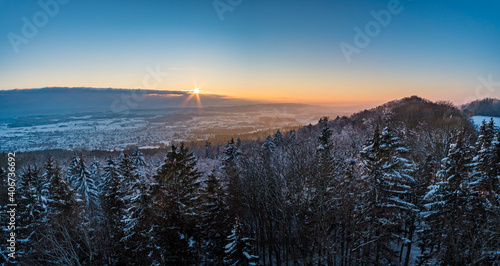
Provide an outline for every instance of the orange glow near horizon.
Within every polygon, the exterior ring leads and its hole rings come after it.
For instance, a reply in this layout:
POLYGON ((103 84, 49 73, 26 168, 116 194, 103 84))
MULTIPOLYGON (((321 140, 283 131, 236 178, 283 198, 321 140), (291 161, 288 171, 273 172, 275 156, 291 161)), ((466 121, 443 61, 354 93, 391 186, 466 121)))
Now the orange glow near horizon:
MULTIPOLYGON (((374 89, 372 93, 365 90, 353 88, 342 90, 332 88, 332 89, 325 88, 318 92, 312 89, 308 90, 300 90, 297 88, 284 88, 262 89, 249 89, 241 88, 239 89, 232 89, 232 93, 226 93, 226 91, 217 92, 213 92, 214 94, 223 95, 229 98, 236 98, 248 100, 259 101, 285 103, 321 104, 342 103, 357 103, 380 102, 385 102, 414 95, 409 91, 404 91, 402 90, 392 95, 387 95, 387 93, 376 92, 380 90, 374 89)), ((425 98, 426 95, 418 95, 425 98)))
MULTIPOLYGON (((474 91, 468 93, 449 93, 461 85, 448 82, 430 82, 406 80, 359 80, 351 79, 346 81, 339 76, 336 82, 325 83, 319 80, 308 82, 277 82, 273 80, 266 80, 267 85, 263 86, 256 82, 240 82, 236 85, 232 82, 221 82, 203 78, 204 85, 202 90, 195 82, 189 90, 180 90, 187 93, 157 94, 151 92, 148 96, 167 97, 181 97, 185 98, 179 106, 185 107, 195 96, 197 101, 196 105, 202 110, 203 106, 200 94, 209 95, 216 95, 223 98, 265 102, 272 103, 298 103, 316 105, 354 105, 375 103, 379 104, 415 95, 433 101, 450 101, 458 105, 463 104, 465 99, 474 96, 474 91)), ((169 91, 178 92, 178 87, 187 87, 179 82, 179 83, 152 89, 146 88, 142 89, 154 91, 169 91)), ((87 86, 63 86, 71 88, 109 88, 105 87, 90 86, 85 84, 87 86)), ((475 83, 471 82, 461 86, 474 88, 475 83)), ((130 87, 135 90, 134 86, 123 86, 122 88, 130 87)), ((54 88, 59 86, 46 86, 54 88)), ((30 89, 29 86, 22 89, 30 89)))
POLYGON ((196 97, 197 104, 199 109, 203 109, 203 108, 199 94, 200 94, 200 90, 198 88, 194 88, 196 89, 192 90, 190 96, 183 101, 180 106, 183 107, 184 107, 190 102, 193 97, 196 97))

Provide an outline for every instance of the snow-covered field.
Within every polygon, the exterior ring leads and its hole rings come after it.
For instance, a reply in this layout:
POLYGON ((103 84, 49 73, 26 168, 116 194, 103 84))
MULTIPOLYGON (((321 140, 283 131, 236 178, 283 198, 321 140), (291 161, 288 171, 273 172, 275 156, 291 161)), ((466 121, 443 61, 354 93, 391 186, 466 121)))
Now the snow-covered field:
POLYGON ((500 125, 500 117, 481 116, 474 116, 471 118, 474 124, 474 125, 479 126, 481 125, 483 120, 486 120, 486 122, 489 122, 493 117, 494 123, 498 128, 500 125))
POLYGON ((132 146, 147 147, 159 147, 163 145, 169 145, 173 141, 188 141, 203 140, 219 134, 243 134, 271 128, 280 128, 303 125, 316 122, 325 112, 307 107, 285 109, 281 108, 256 106, 254 110, 237 111, 224 109, 213 108, 206 110, 189 109, 183 110, 137 112, 130 116, 122 117, 112 114, 103 113, 62 115, 54 116, 30 116, 0 121, 0 152, 23 151, 54 149, 119 150, 132 146))

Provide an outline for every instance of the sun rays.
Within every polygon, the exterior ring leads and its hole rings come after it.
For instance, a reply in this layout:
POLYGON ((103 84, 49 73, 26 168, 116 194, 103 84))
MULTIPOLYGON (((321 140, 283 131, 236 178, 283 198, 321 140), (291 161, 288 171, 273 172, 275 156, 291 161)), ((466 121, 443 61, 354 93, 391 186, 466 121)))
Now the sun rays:
POLYGON ((181 107, 185 107, 194 97, 196 97, 197 105, 199 109, 203 109, 203 108, 200 97, 200 89, 198 88, 196 88, 188 92, 190 92, 189 98, 188 96, 183 102, 182 101, 181 107))

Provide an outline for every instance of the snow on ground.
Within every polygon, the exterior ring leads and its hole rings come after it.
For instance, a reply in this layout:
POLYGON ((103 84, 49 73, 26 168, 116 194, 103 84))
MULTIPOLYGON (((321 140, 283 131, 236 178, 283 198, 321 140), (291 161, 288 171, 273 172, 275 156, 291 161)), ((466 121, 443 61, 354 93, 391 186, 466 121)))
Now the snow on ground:
POLYGON ((219 134, 246 134, 272 128, 296 127, 316 122, 321 115, 328 112, 322 107, 277 108, 264 106, 255 106, 253 110, 241 109, 220 109, 216 108, 203 111, 187 109, 169 111, 161 110, 147 110, 134 112, 133 116, 125 117, 113 113, 97 112, 90 115, 85 114, 57 115, 44 115, 10 118, 0 122, 0 151, 25 151, 51 149, 85 149, 89 150, 98 149, 104 150, 123 149, 130 146, 157 147, 164 145, 170 145, 172 141, 190 141, 203 140, 219 134))
POLYGON ((482 116, 474 116, 471 118, 474 124, 474 125, 479 126, 481 125, 483 120, 486 120, 488 123, 492 117, 493 118, 495 126, 498 127, 500 126, 500 117, 482 116))

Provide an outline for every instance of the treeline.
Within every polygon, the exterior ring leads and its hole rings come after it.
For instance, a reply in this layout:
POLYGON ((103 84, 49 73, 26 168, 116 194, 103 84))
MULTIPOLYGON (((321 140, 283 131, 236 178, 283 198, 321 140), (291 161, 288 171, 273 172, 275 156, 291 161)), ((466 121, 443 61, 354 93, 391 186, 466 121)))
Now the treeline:
POLYGON ((471 116, 491 116, 500 117, 500 100, 491 98, 485 98, 485 99, 473 101, 473 102, 463 105, 461 108, 465 113, 471 116))
MULTIPOLYGON (((364 113, 360 124, 356 118, 321 119, 318 124, 283 133, 279 131, 263 140, 229 140, 221 152, 209 144, 187 148, 183 145, 174 146, 160 155, 145 156, 138 149, 107 158, 78 155, 64 160, 56 160, 49 156, 27 163, 20 168, 17 183, 17 245, 16 262, 21 264, 102 265, 314 265, 495 265, 500 263, 500 133, 496 131, 493 121, 484 122, 477 133, 465 126, 466 120, 444 115, 441 123, 425 124, 426 118, 411 126, 400 112, 388 111, 389 119, 372 119, 364 113)), ((5 209, 7 190, 3 184, 0 199, 5 209)), ((0 173, 4 182, 7 174, 3 168, 0 173)), ((6 212, 2 212, 2 221, 7 221, 6 212)))

